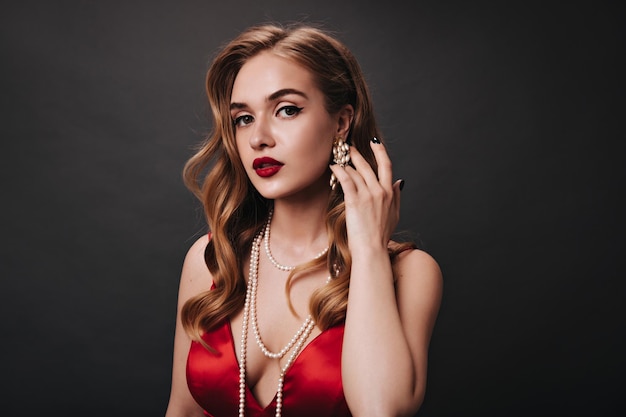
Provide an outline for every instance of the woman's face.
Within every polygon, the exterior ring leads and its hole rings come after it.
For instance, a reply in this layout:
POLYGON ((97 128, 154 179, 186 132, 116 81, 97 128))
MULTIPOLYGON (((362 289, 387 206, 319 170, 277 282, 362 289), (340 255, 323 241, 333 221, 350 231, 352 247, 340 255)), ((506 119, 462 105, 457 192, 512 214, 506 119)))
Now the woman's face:
POLYGON ((292 61, 269 52, 263 52, 246 61, 235 79, 231 97, 230 112, 235 128, 236 143, 242 163, 254 187, 267 199, 292 198, 318 192, 328 193, 329 168, 333 137, 340 135, 346 137, 352 113, 350 105, 336 115, 331 115, 326 111, 324 96, 314 83, 312 75, 308 70, 292 61))

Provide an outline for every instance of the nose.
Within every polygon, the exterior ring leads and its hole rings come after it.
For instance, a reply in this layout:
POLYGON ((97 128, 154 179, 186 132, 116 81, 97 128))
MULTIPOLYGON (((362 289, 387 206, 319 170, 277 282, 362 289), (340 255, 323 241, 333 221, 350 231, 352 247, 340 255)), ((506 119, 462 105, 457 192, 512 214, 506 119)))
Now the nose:
POLYGON ((251 147, 255 149, 261 149, 267 147, 272 147, 275 143, 272 135, 269 121, 265 120, 263 117, 259 116, 255 120, 251 130, 251 134, 249 140, 251 147))

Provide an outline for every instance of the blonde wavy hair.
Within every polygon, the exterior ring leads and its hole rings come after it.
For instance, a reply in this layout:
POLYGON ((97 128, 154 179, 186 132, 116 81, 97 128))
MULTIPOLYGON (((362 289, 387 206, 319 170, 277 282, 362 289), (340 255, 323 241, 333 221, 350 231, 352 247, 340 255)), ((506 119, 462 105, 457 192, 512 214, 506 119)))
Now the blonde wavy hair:
MULTIPOLYGON (((205 260, 214 282, 214 288, 190 299, 183 305, 181 317, 184 328, 194 340, 201 340, 201 335, 240 310, 244 303, 246 287, 243 266, 254 238, 263 228, 272 207, 272 202, 262 197, 254 188, 248 178, 236 148, 233 122, 230 113, 230 102, 233 85, 238 72, 249 59, 261 52, 268 50, 277 55, 289 59, 310 71, 318 87, 325 97, 325 107, 329 114, 335 114, 347 103, 354 107, 354 115, 347 141, 357 148, 376 172, 377 165, 369 143, 372 137, 383 138, 377 128, 369 91, 358 63, 347 47, 327 32, 315 26, 300 24, 288 26, 269 24, 249 28, 223 47, 210 65, 206 79, 206 91, 213 115, 213 127, 194 155, 188 160, 183 170, 185 185, 201 200, 212 236, 205 250, 205 260)), ((290 275, 286 288, 287 296, 295 277, 325 267, 333 277, 329 284, 312 294, 309 309, 316 323, 323 330, 340 323, 345 319, 351 263, 346 230, 344 202, 340 186, 330 193, 327 209, 326 225, 329 238, 329 250, 327 256, 297 267, 290 275)), ((389 250, 392 261, 399 252, 414 244, 405 243, 391 246, 389 250)))

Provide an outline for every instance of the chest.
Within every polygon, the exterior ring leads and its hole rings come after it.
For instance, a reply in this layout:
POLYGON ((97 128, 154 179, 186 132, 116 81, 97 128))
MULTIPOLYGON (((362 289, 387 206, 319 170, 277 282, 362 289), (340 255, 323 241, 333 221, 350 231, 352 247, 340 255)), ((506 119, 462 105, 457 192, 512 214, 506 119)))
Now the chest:
MULTIPOLYGON (((343 326, 336 326, 314 336, 295 359, 285 374, 283 392, 283 416, 350 416, 345 400, 341 379, 341 347, 343 339, 343 326)), ((209 413, 215 417, 236 415, 239 401, 239 364, 233 329, 229 322, 204 335, 204 339, 215 351, 206 350, 201 344, 194 342, 190 350, 187 365, 187 378, 190 391, 198 403, 209 413)), ((276 405, 276 391, 278 376, 270 383, 272 372, 262 372, 262 376, 254 380, 246 379, 245 390, 247 416, 257 416, 272 415, 276 405), (256 385, 264 383, 267 377, 267 393, 255 390, 256 385)), ((267 371, 271 365, 260 365, 259 369, 267 371)), ((249 352, 260 350, 255 346, 250 346, 249 352)))

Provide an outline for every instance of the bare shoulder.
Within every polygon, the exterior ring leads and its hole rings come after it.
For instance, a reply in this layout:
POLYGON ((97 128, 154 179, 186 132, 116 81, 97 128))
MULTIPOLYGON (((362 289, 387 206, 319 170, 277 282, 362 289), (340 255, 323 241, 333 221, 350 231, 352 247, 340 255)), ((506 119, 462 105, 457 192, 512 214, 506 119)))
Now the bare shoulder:
POLYGON ((204 254, 206 246, 209 241, 209 237, 205 235, 195 241, 188 250, 183 263, 178 296, 178 309, 174 342, 174 348, 171 391, 165 417, 198 416, 203 416, 202 410, 190 394, 186 378, 186 369, 187 357, 192 341, 190 335, 186 332, 181 320, 181 311, 187 300, 211 288, 212 278, 204 259, 204 254))
POLYGON ((194 295, 207 290, 212 286, 212 276, 207 267, 204 256, 205 249, 209 241, 208 235, 204 235, 195 241, 189 249, 185 257, 182 269, 180 287, 180 293, 179 298, 184 299, 188 298, 194 295))
POLYGON ((430 254, 423 250, 419 249, 410 249, 402 252, 398 255, 394 265, 397 275, 395 278, 405 280, 407 276, 412 277, 419 280, 434 281, 433 284, 442 280, 442 272, 438 263, 430 254))
POLYGON ((426 314, 434 318, 436 315, 440 305, 443 288, 443 275, 440 267, 437 261, 428 252, 418 249, 411 249, 403 252, 398 255, 394 264, 394 272, 396 280, 397 300, 405 312, 412 311, 417 314, 426 314))
POLYGON ((428 346, 441 304, 443 289, 443 278, 440 266, 430 254, 420 249, 411 249, 398 254, 393 266, 396 283, 396 297, 401 320, 405 329, 407 339, 412 349, 424 362, 427 355, 428 346))

